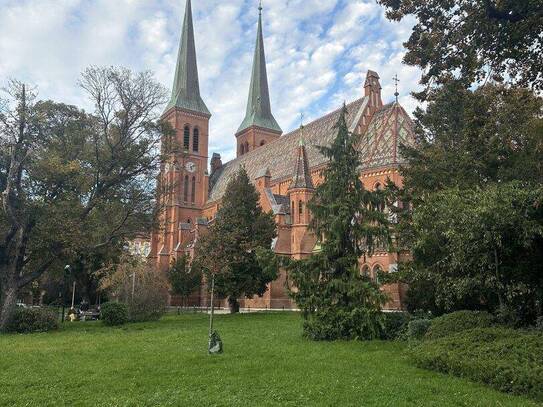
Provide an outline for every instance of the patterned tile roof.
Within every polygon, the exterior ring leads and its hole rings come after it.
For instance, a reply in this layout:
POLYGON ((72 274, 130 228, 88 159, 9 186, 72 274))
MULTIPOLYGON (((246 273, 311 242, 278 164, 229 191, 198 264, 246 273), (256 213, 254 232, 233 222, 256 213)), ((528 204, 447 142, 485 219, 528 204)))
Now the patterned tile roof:
MULTIPOLYGON (((255 179, 257 174, 261 173, 263 169, 269 169, 272 180, 288 179, 294 175, 298 153, 298 147, 302 134, 302 130, 298 129, 290 133, 286 134, 274 141, 256 149, 225 164, 213 174, 210 180, 210 187, 209 202, 213 202, 221 199, 229 182, 241 166, 245 167, 250 179, 255 179)), ((371 167, 397 163, 401 162, 397 149, 397 142, 404 140, 409 143, 412 136, 412 123, 404 109, 397 103, 386 105, 375 113, 367 130, 361 139, 360 147, 364 167, 371 167)), ((338 120, 341 108, 306 125, 303 129, 303 135, 309 168, 311 169, 326 163, 326 158, 318 151, 318 146, 330 145, 336 135, 333 127, 338 120)), ((361 118, 364 109, 368 103, 368 99, 364 97, 347 105, 348 114, 347 121, 350 131, 354 131, 361 118)))
POLYGON ((409 116, 399 103, 395 102, 387 105, 375 113, 367 130, 361 137, 359 148, 362 157, 363 168, 378 167, 393 164, 400 164, 404 162, 399 150, 399 145, 412 145, 414 142, 413 123, 409 116))

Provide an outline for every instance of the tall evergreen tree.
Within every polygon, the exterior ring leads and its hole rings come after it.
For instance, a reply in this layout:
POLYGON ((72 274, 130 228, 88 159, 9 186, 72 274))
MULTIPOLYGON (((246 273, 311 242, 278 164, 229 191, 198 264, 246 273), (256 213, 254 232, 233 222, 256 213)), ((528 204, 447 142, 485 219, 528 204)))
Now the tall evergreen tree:
POLYGON ((381 308, 386 301, 386 295, 381 292, 378 286, 366 276, 361 275, 358 262, 361 257, 371 254, 376 247, 388 243, 387 217, 383 211, 383 197, 377 192, 371 192, 365 189, 360 179, 360 157, 356 148, 358 136, 349 132, 346 121, 347 110, 345 106, 336 125, 337 135, 330 147, 320 147, 321 152, 330 160, 324 174, 324 182, 317 187, 315 195, 309 206, 312 214, 312 229, 320 239, 321 251, 310 258, 293 262, 288 266, 289 274, 295 287, 290 293, 304 313, 304 334, 313 339, 322 340, 345 339, 370 339, 378 337, 382 321, 381 308))
POLYGON ((251 183, 246 171, 242 168, 228 185, 214 223, 210 228, 209 233, 201 238, 197 244, 197 255, 194 263, 195 267, 201 267, 209 280, 211 275, 215 275, 215 291, 220 296, 227 297, 231 312, 239 312, 239 298, 244 296, 249 297, 256 295, 262 296, 267 289, 267 285, 277 277, 276 271, 262 265, 258 258, 263 251, 269 251, 272 241, 276 234, 275 223, 271 214, 265 214, 259 204, 259 194, 251 183))

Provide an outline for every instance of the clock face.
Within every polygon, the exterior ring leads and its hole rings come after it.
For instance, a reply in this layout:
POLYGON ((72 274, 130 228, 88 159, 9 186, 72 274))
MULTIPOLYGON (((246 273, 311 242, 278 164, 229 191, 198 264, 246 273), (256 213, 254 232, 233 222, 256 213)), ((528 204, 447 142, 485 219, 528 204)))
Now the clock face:
POLYGON ((195 172, 196 170, 196 165, 192 162, 187 162, 185 166, 186 170, 191 173, 195 172))

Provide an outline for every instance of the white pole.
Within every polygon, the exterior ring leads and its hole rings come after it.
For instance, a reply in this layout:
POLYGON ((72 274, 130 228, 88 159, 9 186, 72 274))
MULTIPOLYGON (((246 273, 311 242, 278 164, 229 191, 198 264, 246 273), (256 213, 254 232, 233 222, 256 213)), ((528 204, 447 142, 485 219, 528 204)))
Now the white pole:
POLYGON ((76 282, 74 280, 73 284, 72 293, 72 303, 71 308, 74 309, 75 299, 76 282))
POLYGON ((211 289, 211 299, 210 303, 211 307, 210 320, 209 332, 209 336, 210 338, 213 331, 213 326, 214 306, 214 274, 212 274, 211 289))
POLYGON ((135 271, 132 275, 132 302, 134 301, 135 289, 135 280, 136 274, 135 271))

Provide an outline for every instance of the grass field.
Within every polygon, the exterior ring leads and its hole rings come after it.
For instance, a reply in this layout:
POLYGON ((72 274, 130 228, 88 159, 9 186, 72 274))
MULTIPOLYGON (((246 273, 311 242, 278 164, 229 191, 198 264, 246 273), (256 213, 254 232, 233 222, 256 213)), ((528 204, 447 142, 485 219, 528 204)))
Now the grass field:
POLYGON ((98 323, 70 323, 60 332, 22 336, 18 335, 0 336, 0 406, 309 406, 534 406, 538 404, 526 399, 505 395, 478 384, 413 367, 404 355, 404 345, 399 343, 359 342, 314 343, 301 338, 300 319, 298 314, 280 313, 278 314, 218 315, 216 324, 225 344, 225 355, 207 356, 207 316, 198 314, 165 317, 161 322, 129 325, 122 328, 107 328, 98 323))

